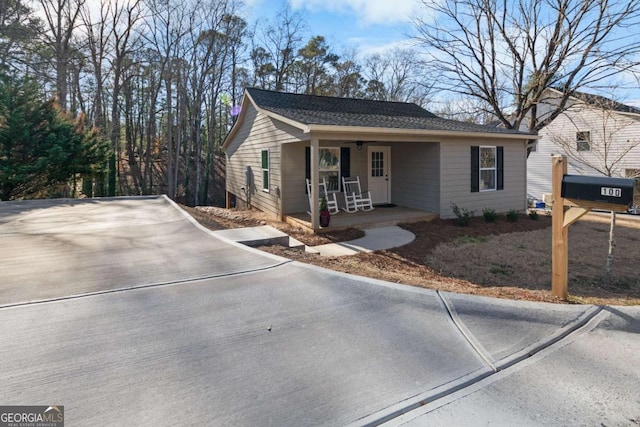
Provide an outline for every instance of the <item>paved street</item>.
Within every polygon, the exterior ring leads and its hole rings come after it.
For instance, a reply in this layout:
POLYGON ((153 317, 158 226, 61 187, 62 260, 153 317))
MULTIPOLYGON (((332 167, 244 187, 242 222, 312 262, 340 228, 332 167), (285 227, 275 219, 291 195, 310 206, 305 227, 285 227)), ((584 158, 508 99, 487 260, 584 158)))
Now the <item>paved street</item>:
POLYGON ((517 302, 437 292, 336 273, 282 259, 217 238, 197 225, 164 197, 66 201, 0 202, 0 405, 64 404, 66 425, 359 425, 387 423, 393 425, 632 425, 640 422, 640 309, 517 302))

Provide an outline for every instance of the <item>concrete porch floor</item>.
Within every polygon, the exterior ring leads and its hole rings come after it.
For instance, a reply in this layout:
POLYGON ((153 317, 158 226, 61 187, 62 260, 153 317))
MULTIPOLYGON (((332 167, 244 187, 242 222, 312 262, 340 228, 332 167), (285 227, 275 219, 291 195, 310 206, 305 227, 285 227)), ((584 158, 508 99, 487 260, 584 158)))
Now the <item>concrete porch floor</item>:
MULTIPOLYGON (((321 229, 327 231, 344 229, 352 227, 361 229, 383 227, 395 225, 402 223, 409 223, 425 221, 431 221, 439 216, 435 213, 414 209, 398 206, 392 207, 376 207, 371 211, 360 211, 353 213, 348 213, 342 210, 337 214, 331 215, 330 227, 321 229)), ((302 227, 312 233, 312 228, 310 215, 307 212, 285 215, 284 220, 289 224, 302 227)))

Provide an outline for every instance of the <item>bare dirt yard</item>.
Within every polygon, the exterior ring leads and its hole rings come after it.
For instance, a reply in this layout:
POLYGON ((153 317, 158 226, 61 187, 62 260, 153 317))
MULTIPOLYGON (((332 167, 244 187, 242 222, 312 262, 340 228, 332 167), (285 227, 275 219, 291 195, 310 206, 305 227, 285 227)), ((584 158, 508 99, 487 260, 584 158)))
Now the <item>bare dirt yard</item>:
MULTIPOLYGON (((614 281, 606 286, 603 279, 607 255, 610 221, 610 215, 591 213, 569 228, 569 301, 560 301, 551 295, 551 218, 543 213, 534 220, 522 214, 516 222, 508 222, 503 215, 494 223, 487 223, 481 218, 473 218, 467 227, 458 226, 451 219, 400 225, 416 235, 415 241, 405 246, 375 253, 341 257, 325 257, 279 246, 260 247, 262 250, 295 260, 343 272, 399 283, 446 291, 524 300, 585 304, 640 305, 640 217, 617 215, 615 238, 614 281)), ((351 240, 363 236, 363 231, 355 229, 312 235, 292 226, 270 220, 258 211, 232 210, 212 207, 184 208, 205 227, 215 230, 269 224, 310 246, 331 242, 351 240)))

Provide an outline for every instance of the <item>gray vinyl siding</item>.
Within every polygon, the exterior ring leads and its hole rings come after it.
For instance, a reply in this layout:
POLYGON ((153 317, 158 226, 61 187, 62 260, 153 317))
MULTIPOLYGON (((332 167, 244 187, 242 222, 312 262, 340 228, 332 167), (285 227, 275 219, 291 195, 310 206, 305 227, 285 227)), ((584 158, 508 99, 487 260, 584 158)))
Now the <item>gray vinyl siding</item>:
POLYGON ((481 215, 483 209, 490 208, 498 212, 507 212, 512 209, 522 211, 526 210, 526 145, 525 141, 474 139, 466 139, 448 139, 441 142, 440 157, 441 170, 440 213, 441 218, 452 218, 451 203, 455 203, 459 207, 475 211, 475 215, 481 215), (480 192, 471 193, 470 164, 470 152, 473 145, 483 146, 504 146, 504 190, 480 192))
POLYGON ((282 144, 297 141, 300 133, 297 129, 279 122, 275 122, 267 116, 260 113, 250 105, 247 111, 240 128, 227 147, 226 184, 227 191, 233 194, 244 203, 250 202, 251 206, 260 210, 275 218, 281 218, 281 198, 283 183, 281 177, 281 160, 282 144), (261 153, 263 149, 269 149, 269 191, 265 192, 262 188, 262 182, 261 153), (246 184, 245 172, 248 168, 252 171, 253 180, 248 198, 246 192, 241 188, 246 184))
POLYGON ((602 147, 605 133, 609 134, 608 140, 610 145, 607 155, 608 159, 606 163, 610 165, 618 158, 623 157, 613 170, 613 176, 620 177, 625 177, 625 169, 640 169, 640 146, 633 147, 628 153, 624 154, 624 150, 640 141, 640 117, 636 115, 623 115, 613 112, 609 112, 603 115, 602 110, 590 108, 583 108, 572 107, 539 132, 541 137, 537 145, 537 150, 531 153, 528 159, 527 190, 530 197, 541 200, 544 193, 551 193, 551 155, 568 155, 568 174, 603 176, 602 171, 604 167, 604 149, 598 147, 602 147), (580 160, 571 157, 571 153, 566 151, 558 141, 564 140, 574 145, 577 131, 591 131, 592 150, 578 153, 584 157, 580 160), (599 167, 599 171, 587 165, 587 163, 599 167))
POLYGON ((543 136, 538 140, 536 151, 530 153, 527 163, 527 192, 530 199, 542 200, 544 193, 551 193, 551 156, 554 154, 561 154, 558 150, 548 144, 548 139, 543 136))
MULTIPOLYGON (((368 153, 366 145, 359 151, 356 149, 354 144, 351 144, 351 150, 350 155, 351 159, 350 168, 350 174, 352 177, 359 176, 363 190, 369 188, 368 181, 368 153)), ((389 144, 381 143, 371 143, 371 145, 380 146, 386 146, 389 144)))
POLYGON ((283 204, 283 214, 290 214, 302 212, 309 210, 309 204, 308 197, 305 190, 305 146, 309 146, 309 144, 300 143, 298 144, 287 144, 282 147, 283 164, 287 165, 283 172, 283 181, 284 183, 282 196, 283 204))
POLYGON ((440 192, 439 143, 426 142, 422 143, 398 143, 391 146, 391 193, 392 203, 402 206, 434 212, 439 212, 440 192))

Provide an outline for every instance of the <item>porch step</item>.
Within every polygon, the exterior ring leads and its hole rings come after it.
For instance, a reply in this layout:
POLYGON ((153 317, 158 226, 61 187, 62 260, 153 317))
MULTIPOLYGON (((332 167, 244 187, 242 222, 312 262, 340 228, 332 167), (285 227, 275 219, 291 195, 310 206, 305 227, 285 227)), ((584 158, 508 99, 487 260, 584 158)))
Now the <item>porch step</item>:
MULTIPOLYGON (((365 212, 359 211, 355 213, 350 213, 342 212, 331 216, 331 222, 329 227, 321 230, 335 231, 350 228, 366 229, 392 226, 404 223, 409 223, 427 221, 431 221, 439 216, 434 213, 409 208, 399 207, 378 207, 371 211, 365 212)), ((313 233, 310 218, 308 214, 301 213, 297 214, 285 215, 284 219, 286 223, 301 228, 310 233, 313 233)))
POLYGON ((303 243, 292 237, 289 237, 289 240, 288 247, 294 249, 305 249, 306 247, 307 246, 303 243))
POLYGON ((298 246, 303 244, 292 238, 285 233, 270 226, 259 226, 257 227, 238 228, 214 231, 213 234, 217 235, 226 239, 240 243, 249 246, 254 247, 272 245, 280 245, 288 247, 290 246, 290 240, 293 240, 294 245, 298 246))

